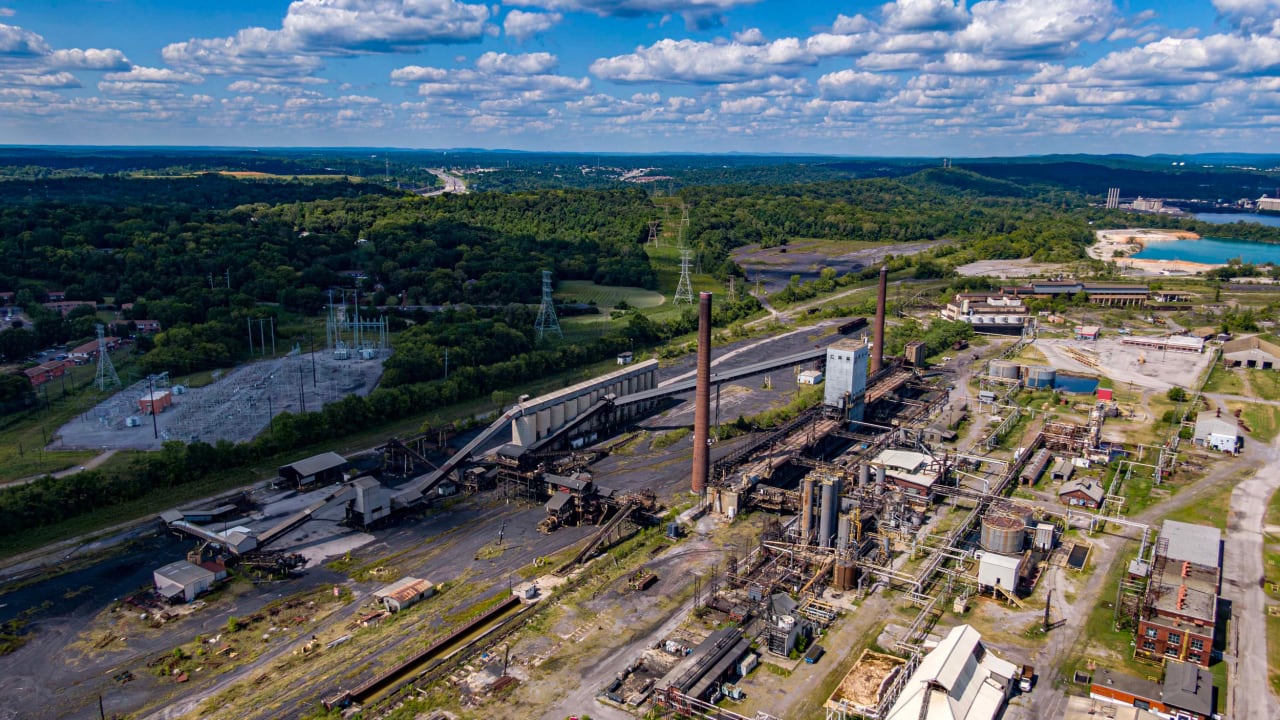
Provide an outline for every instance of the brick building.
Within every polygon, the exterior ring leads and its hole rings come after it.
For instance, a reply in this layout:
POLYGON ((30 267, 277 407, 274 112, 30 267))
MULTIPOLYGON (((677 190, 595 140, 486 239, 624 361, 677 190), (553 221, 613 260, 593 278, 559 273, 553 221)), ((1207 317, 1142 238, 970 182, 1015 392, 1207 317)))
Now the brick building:
POLYGON ((1211 659, 1216 622, 1217 595, 1221 578, 1221 533, 1217 528, 1166 520, 1162 526, 1150 575, 1140 611, 1134 655, 1153 661, 1182 660, 1207 668, 1211 659))

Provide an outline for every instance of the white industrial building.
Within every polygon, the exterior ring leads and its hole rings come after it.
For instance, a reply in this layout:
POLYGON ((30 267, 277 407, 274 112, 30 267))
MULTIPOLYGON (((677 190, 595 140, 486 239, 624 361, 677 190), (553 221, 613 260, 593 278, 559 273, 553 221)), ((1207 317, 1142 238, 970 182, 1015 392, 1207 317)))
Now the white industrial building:
POLYGON ((797 377, 797 383, 801 385, 815 385, 823 383, 823 372, 816 370, 806 370, 799 373, 797 377))
POLYGON ((906 683, 898 698, 885 716, 885 720, 993 720, 997 717, 1010 693, 1018 672, 1017 666, 996 656, 982 644, 980 634, 972 626, 960 625, 952 629, 936 648, 926 655, 906 683))
POLYGON ((1195 426, 1193 441, 1196 445, 1208 447, 1221 451, 1235 453, 1240 450, 1241 438, 1238 424, 1234 418, 1225 418, 1217 417, 1204 413, 1198 417, 1195 426))
MULTIPOLYGON (((860 407, 866 391, 867 383, 867 372, 870 350, 865 340, 843 339, 828 346, 826 362, 826 374, 824 390, 824 404, 835 407, 845 406, 852 411, 855 407, 860 407)), ((860 415, 853 419, 861 419, 860 415)))
POLYGON ((158 593, 172 602, 180 600, 187 602, 193 601, 196 597, 210 589, 215 581, 216 577, 214 572, 181 559, 153 571, 153 579, 158 593))
POLYGON ((1023 557, 1019 555, 1006 555, 990 552, 981 553, 979 560, 978 581, 980 587, 987 588, 997 587, 1009 594, 1015 593, 1023 567, 1023 557))

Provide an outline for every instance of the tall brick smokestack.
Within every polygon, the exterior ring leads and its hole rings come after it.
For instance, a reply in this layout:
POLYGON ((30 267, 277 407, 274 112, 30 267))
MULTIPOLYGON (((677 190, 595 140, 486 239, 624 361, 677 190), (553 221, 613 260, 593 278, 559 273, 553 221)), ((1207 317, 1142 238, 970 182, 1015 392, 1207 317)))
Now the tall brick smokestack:
POLYGON ((711 338, 712 316, 712 293, 702 291, 699 296, 699 316, 696 369, 695 408, 693 445, 692 491, 700 496, 705 493, 710 469, 709 446, 711 338))
POLYGON ((883 351, 885 336, 885 321, 887 297, 887 265, 882 265, 879 281, 873 342, 874 346, 872 354, 870 371, 873 375, 883 368, 883 351))

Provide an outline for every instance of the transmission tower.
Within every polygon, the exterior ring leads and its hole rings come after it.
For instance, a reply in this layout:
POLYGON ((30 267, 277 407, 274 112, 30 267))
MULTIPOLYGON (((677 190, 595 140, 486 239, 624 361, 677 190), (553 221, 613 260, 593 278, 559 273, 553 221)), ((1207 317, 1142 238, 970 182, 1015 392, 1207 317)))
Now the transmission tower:
POLYGON ((683 250, 689 222, 689 212, 687 206, 682 206, 682 216, 678 239, 678 246, 683 250))
POLYGON ((541 304, 535 325, 538 340, 542 340, 545 335, 552 334, 562 339, 563 335, 555 313, 552 295, 552 271, 542 271, 542 295, 541 304))
POLYGON ((693 301, 690 274, 691 252, 686 249, 681 251, 681 273, 676 291, 674 296, 673 303, 678 304, 685 303, 692 304, 693 301))
POLYGON ((99 356, 95 384, 99 390, 104 392, 111 388, 121 388, 122 384, 110 358, 105 338, 105 329, 103 324, 95 324, 99 356))
POLYGON ((656 247, 660 244, 659 231, 660 221, 655 219, 648 222, 649 231, 648 240, 649 245, 656 247))

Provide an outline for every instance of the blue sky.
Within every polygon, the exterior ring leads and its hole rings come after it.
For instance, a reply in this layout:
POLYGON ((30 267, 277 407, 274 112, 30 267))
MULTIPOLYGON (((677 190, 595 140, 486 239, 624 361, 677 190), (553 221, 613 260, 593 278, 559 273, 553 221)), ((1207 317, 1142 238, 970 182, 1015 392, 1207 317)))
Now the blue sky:
POLYGON ((815 152, 854 155, 1012 155, 1057 152, 1129 152, 1280 151, 1280 0, 1134 0, 895 0, 891 2, 809 2, 800 0, 409 0, 0 0, 0 142, 15 144, 470 147, 589 151, 815 152))

